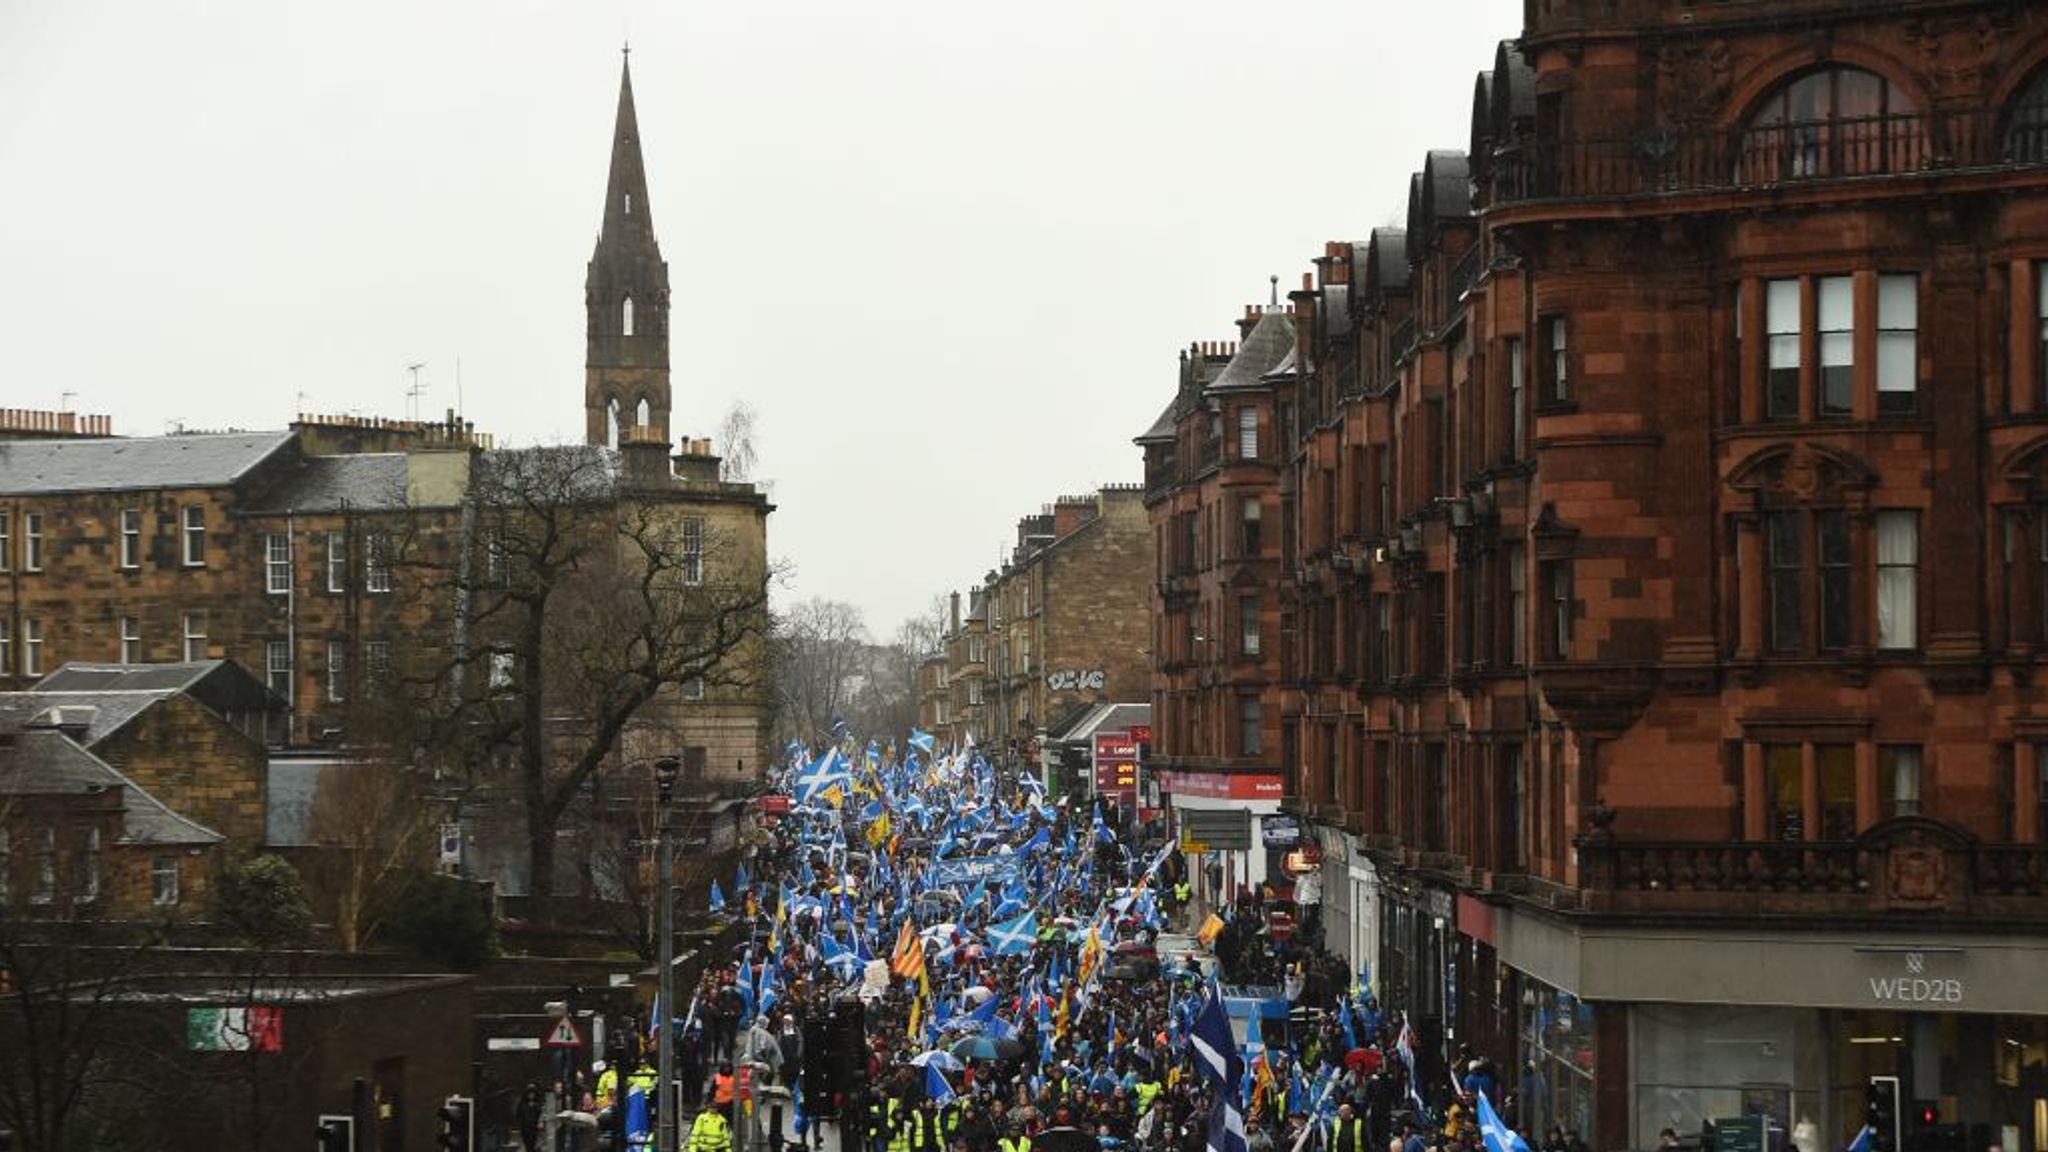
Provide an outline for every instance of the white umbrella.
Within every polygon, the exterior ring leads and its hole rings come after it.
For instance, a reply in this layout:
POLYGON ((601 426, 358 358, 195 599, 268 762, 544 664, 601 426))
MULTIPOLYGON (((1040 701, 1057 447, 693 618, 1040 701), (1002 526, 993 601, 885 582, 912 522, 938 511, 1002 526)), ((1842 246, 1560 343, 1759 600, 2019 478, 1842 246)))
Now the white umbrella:
POLYGON ((964 1065, 959 1058, 950 1052, 943 1050, 930 1050, 912 1058, 911 1064, 921 1067, 936 1065, 943 1071, 957 1072, 963 1069, 964 1065))
POLYGON ((977 1006, 983 1004, 994 995, 993 991, 986 986, 977 984, 969 987, 962 992, 962 1000, 977 1006))

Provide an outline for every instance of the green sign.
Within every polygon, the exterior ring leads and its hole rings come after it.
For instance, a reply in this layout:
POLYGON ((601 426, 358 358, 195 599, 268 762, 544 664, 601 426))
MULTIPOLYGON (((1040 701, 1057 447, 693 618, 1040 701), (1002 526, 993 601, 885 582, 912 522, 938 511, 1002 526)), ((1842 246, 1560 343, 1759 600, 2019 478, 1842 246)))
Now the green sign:
POLYGON ((1767 1118, 1760 1115, 1715 1120, 1715 1152, 1766 1152, 1766 1138, 1767 1118))

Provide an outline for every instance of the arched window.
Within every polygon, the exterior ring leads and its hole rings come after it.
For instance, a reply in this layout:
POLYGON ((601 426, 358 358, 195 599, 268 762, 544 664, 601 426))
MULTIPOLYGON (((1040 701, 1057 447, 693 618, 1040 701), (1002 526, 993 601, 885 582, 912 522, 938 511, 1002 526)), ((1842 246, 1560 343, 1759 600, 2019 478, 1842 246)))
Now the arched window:
POLYGON ((643 428, 651 427, 651 412, 649 400, 643 396, 639 402, 636 417, 636 425, 643 428))
POLYGON ((1908 98, 1884 77, 1855 67, 1833 66, 1802 75, 1781 85, 1757 105, 1741 135, 1737 165, 1737 181, 1747 184, 1906 172, 1922 167, 1928 154, 1924 120, 1908 98))
POLYGON ((630 296, 624 299, 622 311, 622 334, 626 336, 634 336, 634 310, 633 301, 630 296))
POLYGON ((632 213, 632 193, 626 192, 623 198, 623 210, 624 214, 630 216, 632 213))
POLYGON ((2006 159, 2013 162, 2038 163, 2048 159, 2048 69, 2044 69, 2023 90, 2014 105, 2007 126, 2005 142, 2006 159))
POLYGON ((607 403, 607 446, 614 448, 618 447, 620 436, 620 407, 617 398, 612 398, 607 403))

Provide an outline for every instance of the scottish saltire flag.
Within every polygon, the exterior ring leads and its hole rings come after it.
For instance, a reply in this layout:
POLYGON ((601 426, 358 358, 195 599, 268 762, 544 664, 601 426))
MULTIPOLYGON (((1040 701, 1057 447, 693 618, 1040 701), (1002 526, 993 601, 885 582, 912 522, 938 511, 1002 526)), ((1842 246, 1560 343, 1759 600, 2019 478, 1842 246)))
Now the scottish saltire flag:
POLYGON ((1359 1047, 1353 1020, 1353 1014, 1348 1004, 1340 997, 1336 1009, 1339 1015, 1345 1044, 1348 1051, 1359 1047))
MULTIPOLYGON (((1487 1152, 1530 1152, 1528 1143, 1502 1121, 1483 1092, 1478 1095, 1478 1112, 1479 1126, 1487 1152)), ((1872 1132, 1867 1125, 1854 1143, 1850 1144, 1850 1152, 1866 1152, 1872 1132)))
POLYGON ((1239 1075, 1238 1067, 1241 1063, 1227 1013, 1220 997, 1212 993, 1195 1018, 1190 1039, 1203 1073, 1208 1080, 1229 1090, 1233 1088, 1239 1075))
POLYGON ((1419 1082, 1416 1071, 1415 1037, 1411 1026, 1404 1017, 1402 1028, 1397 1038, 1396 1052, 1407 1071, 1407 1080, 1410 1100, 1419 1114, 1427 1114, 1427 1105, 1419 1090, 1419 1082))
POLYGON ((997 955, 1017 955, 1029 953, 1036 943, 1037 925, 1034 912, 1028 911, 1010 922, 990 924, 986 930, 988 940, 997 955))
POLYGON ((814 804, 820 801, 836 804, 844 795, 843 785, 850 783, 851 775, 846 759, 836 749, 829 750, 812 765, 799 771, 792 782, 797 804, 814 804))
POLYGON ((942 1108, 954 1100, 956 1094, 935 1062, 926 1064, 924 1084, 926 1094, 937 1106, 942 1108))
MULTIPOLYGON (((1864 1125, 1847 1147, 1847 1152, 1871 1152, 1873 1147, 1876 1134, 1875 1129, 1869 1125, 1864 1125)), ((1482 1110, 1484 1107, 1484 1097, 1482 1093, 1482 1110)), ((1482 1117, 1486 1113, 1483 1109, 1482 1117)))
POLYGON ((1227 1091, 1219 1095, 1211 1111, 1206 1152, 1249 1152, 1243 1113, 1234 1093, 1227 1091))
POLYGON ((744 891, 749 888, 751 884, 748 872, 743 863, 738 866, 735 879, 735 891, 744 891))
POLYGON ((721 913, 725 911, 726 899, 717 880, 713 879, 710 886, 708 901, 709 910, 715 913, 721 913))
POLYGON ((934 755, 935 738, 929 733, 913 728, 906 743, 922 752, 928 757, 934 755))

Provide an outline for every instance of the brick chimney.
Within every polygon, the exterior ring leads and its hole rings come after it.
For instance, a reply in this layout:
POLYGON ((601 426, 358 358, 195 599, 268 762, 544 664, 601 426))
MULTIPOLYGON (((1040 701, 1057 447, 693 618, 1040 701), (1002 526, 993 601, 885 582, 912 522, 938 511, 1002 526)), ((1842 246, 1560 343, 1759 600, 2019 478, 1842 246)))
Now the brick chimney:
POLYGON ((684 480, 715 483, 719 480, 721 459, 714 451, 712 441, 708 438, 687 438, 681 441, 679 453, 673 458, 675 475, 684 480))
POLYGON ((1064 538, 1074 531, 1098 517, 1098 504, 1095 496, 1090 494, 1081 496, 1065 495, 1059 497, 1053 508, 1053 535, 1056 540, 1064 538))
POLYGON ((665 437, 659 429, 646 425, 637 425, 621 430, 619 448, 623 471, 627 479, 637 484, 652 485, 665 483, 673 477, 665 437))

